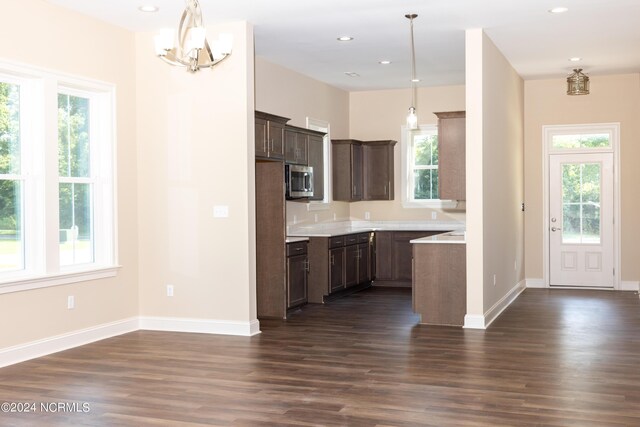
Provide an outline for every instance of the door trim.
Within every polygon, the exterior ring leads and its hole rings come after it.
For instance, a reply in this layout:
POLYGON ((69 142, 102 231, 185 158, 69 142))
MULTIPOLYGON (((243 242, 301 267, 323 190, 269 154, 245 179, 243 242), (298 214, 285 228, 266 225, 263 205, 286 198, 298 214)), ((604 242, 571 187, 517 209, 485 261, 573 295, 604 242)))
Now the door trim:
MULTIPOLYGON (((613 263, 615 270, 613 285, 613 290, 619 290, 621 281, 621 245, 620 240, 621 232, 620 209, 620 122, 616 123, 583 124, 565 125, 546 125, 542 127, 543 203, 542 215, 543 225, 543 273, 544 287, 550 288, 550 263, 549 259, 550 253, 550 229, 549 176, 550 171, 549 163, 552 152, 550 148, 551 136, 555 134, 609 132, 611 136, 612 147, 605 149, 569 150, 562 151, 567 154, 577 153, 613 152, 613 184, 614 188, 613 201, 613 215, 614 221, 613 234, 613 263)), ((596 287, 589 287, 589 289, 612 289, 607 287, 600 288, 596 287)), ((565 287, 554 286, 554 288, 567 288, 565 287)), ((553 154, 560 154, 557 150, 553 154)))

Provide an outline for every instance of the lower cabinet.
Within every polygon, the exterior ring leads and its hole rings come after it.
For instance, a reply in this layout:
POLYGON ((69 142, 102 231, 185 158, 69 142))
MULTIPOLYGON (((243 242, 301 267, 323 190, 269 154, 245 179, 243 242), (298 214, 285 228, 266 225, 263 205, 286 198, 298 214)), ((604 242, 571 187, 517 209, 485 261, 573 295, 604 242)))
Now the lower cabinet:
POLYGON ((372 246, 375 241, 373 232, 367 232, 342 236, 324 237, 311 237, 309 244, 310 274, 309 283, 309 296, 308 301, 314 303, 323 303, 326 297, 348 288, 354 288, 371 283, 373 268, 371 264, 371 255, 375 250, 372 246))
POLYGON ((376 253, 375 270, 375 285, 380 286, 411 287, 412 279, 412 247, 411 240, 445 232, 443 231, 378 231, 375 236, 376 242, 375 249, 376 253))
POLYGON ((307 251, 307 242, 287 243, 287 309, 289 309, 307 303, 308 299, 308 285, 309 261, 307 251))

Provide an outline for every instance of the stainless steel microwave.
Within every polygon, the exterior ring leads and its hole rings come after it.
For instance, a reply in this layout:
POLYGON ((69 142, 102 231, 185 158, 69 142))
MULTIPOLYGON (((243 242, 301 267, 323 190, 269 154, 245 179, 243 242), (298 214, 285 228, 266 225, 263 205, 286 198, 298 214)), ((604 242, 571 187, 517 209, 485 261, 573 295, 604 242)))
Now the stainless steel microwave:
POLYGON ((285 165, 285 173, 286 195, 286 199, 295 199, 300 198, 313 197, 313 167, 296 165, 285 165))

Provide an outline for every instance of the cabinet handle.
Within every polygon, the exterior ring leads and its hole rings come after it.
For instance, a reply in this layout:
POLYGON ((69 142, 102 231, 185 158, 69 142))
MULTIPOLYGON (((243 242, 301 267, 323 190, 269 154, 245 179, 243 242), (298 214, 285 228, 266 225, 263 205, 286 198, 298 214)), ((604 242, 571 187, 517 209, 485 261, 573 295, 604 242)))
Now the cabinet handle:
POLYGON ((387 195, 387 184, 385 184, 384 187, 384 195, 387 195))
POLYGON ((300 251, 304 249, 302 247, 298 247, 294 249, 297 251, 300 251))
POLYGON ((331 256, 331 264, 332 266, 335 265, 335 258, 333 254, 331 256))
POLYGON ((306 260, 304 263, 305 267, 305 270, 308 272, 310 272, 310 261, 306 260))

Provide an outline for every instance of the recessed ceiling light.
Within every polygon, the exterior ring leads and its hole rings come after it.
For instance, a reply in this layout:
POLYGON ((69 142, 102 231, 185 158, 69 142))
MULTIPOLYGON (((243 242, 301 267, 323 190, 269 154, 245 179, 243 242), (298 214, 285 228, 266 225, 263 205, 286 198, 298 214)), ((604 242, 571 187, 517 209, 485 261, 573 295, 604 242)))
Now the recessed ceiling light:
POLYGON ((387 60, 382 60, 378 62, 380 63, 378 64, 386 65, 391 64, 391 61, 387 60))
POLYGON ((156 12, 160 9, 156 6, 152 5, 143 5, 139 7, 138 10, 142 12, 156 12))
POLYGON ((410 80, 415 83, 416 82, 420 82, 420 79, 417 78, 410 80))
POLYGON ((354 72, 345 72, 345 76, 346 75, 350 77, 359 77, 360 75, 358 73, 354 72))
POLYGON ((569 61, 573 62, 577 62, 582 60, 582 58, 580 57, 573 57, 569 58, 569 61))
POLYGON ((556 14, 564 13, 568 11, 568 8, 566 7, 556 7, 551 9, 547 12, 551 13, 556 14))
POLYGON ((341 36, 336 39, 339 41, 352 41, 353 39, 353 37, 347 36, 341 36))

